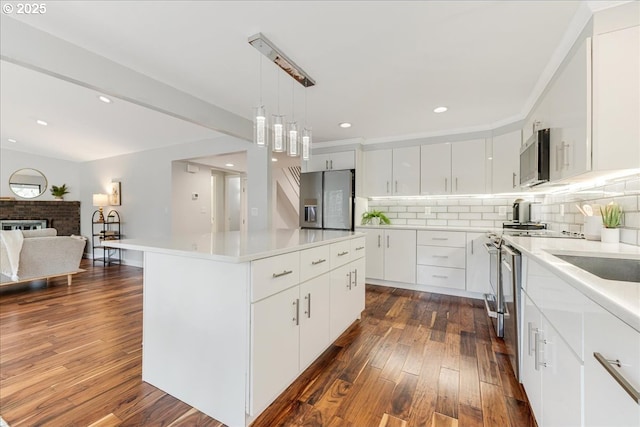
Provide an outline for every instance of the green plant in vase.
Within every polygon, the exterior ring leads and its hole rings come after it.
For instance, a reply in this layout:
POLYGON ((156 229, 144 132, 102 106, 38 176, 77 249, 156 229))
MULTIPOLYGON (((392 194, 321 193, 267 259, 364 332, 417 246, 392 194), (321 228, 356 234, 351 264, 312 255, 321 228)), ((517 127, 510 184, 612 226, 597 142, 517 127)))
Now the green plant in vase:
POLYGON ((52 185, 50 190, 55 199, 62 200, 65 194, 69 193, 69 191, 66 185, 67 184, 64 184, 60 186, 52 185))
POLYGON ((383 223, 388 225, 392 223, 390 220, 382 211, 372 210, 367 212, 363 213, 361 223, 363 225, 372 224, 377 225, 383 223))
POLYGON ((603 208, 604 207, 600 207, 600 210, 604 227, 610 229, 614 229, 619 227, 621 223, 622 211, 619 205, 615 202, 611 202, 603 208))

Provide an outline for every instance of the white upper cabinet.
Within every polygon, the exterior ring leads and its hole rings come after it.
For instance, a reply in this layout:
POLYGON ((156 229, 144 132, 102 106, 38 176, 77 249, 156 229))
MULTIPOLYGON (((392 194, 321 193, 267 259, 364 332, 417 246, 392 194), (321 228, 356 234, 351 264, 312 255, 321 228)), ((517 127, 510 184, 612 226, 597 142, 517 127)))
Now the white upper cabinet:
POLYGON ((367 196, 393 196, 418 195, 420 182, 420 148, 419 146, 401 148, 369 151, 365 152, 365 169, 366 179, 364 184, 365 190, 367 196))
POLYGON ((421 148, 421 194, 446 194, 451 192, 451 143, 444 143, 438 144, 423 145, 421 148))
POLYGON ((307 161, 303 161, 303 172, 310 172, 330 170, 334 170, 355 169, 355 151, 346 151, 341 152, 322 154, 315 154, 307 161))
POLYGON ((486 165, 485 144, 485 139, 472 140, 450 143, 423 145, 421 149, 421 194, 463 194, 486 193, 485 173, 486 165))
POLYGON ((485 144, 485 138, 451 143, 452 155, 451 169, 452 173, 452 194, 466 194, 483 193, 487 192, 485 178, 486 163, 485 144))
POLYGON ((493 137, 492 143, 493 145, 491 165, 492 186, 491 193, 501 193, 519 191, 519 181, 520 177, 519 164, 519 158, 522 132, 519 130, 513 132, 493 137))
POLYGON ((610 170, 636 168, 640 166, 640 26, 631 27, 594 36, 593 45, 593 170, 610 170))

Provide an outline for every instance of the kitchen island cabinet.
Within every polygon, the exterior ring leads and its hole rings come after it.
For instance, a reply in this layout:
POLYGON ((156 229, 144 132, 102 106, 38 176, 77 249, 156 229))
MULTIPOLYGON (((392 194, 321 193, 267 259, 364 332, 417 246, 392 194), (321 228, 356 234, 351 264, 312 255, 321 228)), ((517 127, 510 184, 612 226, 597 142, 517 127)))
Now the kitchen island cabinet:
POLYGON ((143 380, 159 388, 227 425, 247 426, 338 336, 358 318, 364 306, 364 236, 344 231, 318 230, 278 230, 267 232, 245 233, 235 232, 176 238, 164 241, 123 240, 116 243, 120 249, 144 251, 143 312, 143 380), (340 283, 341 287, 349 291, 348 298, 335 298, 332 277, 341 268, 353 281, 340 283))

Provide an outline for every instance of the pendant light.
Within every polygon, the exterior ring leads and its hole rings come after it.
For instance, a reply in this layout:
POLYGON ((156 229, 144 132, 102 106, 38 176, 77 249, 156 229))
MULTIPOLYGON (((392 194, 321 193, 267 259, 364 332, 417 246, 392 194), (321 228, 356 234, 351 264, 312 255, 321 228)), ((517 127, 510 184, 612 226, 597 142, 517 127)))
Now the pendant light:
POLYGON ((299 150, 298 145, 299 145, 297 124, 295 121, 295 112, 294 93, 295 93, 293 81, 292 82, 292 121, 288 125, 288 144, 287 155, 291 157, 299 157, 299 150))
POLYGON ((272 115, 272 148, 273 152, 284 152, 286 149, 285 144, 286 144, 284 132, 284 116, 280 115, 280 94, 279 83, 280 77, 278 72, 277 74, 277 114, 272 115))
POLYGON ((311 129, 307 124, 308 113, 307 106, 307 88, 305 87, 304 95, 305 97, 305 106, 304 127, 302 133, 301 143, 302 159, 306 161, 310 159, 311 146, 312 140, 312 133, 311 129))
POLYGON ((255 108, 254 115, 254 142, 257 146, 262 147, 266 147, 267 143, 267 133, 266 112, 262 100, 262 56, 260 56, 259 77, 259 83, 260 99, 259 106, 255 108))

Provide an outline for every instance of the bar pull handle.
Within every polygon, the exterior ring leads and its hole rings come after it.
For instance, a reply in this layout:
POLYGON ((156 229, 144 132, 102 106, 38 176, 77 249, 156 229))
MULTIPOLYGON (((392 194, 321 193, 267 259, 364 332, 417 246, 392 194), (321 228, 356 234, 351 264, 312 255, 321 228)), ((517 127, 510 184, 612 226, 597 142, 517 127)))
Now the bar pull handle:
POLYGON ((348 254, 350 252, 348 251, 342 251, 344 252, 340 252, 336 255, 339 256, 343 256, 348 254))
POLYGON ((473 256, 474 252, 474 240, 471 240, 471 253, 473 256))
POLYGON ((396 179, 395 184, 395 191, 397 194, 398 190, 398 182, 396 179))
POLYGON ((350 291, 351 289, 351 285, 352 281, 351 276, 352 272, 350 271, 348 272, 346 276, 348 277, 348 280, 347 287, 350 291))
POLYGON ((535 342, 534 338, 535 334, 538 330, 539 329, 535 328, 532 322, 528 322, 528 355, 531 356, 534 354, 535 348, 535 342))
POLYGON ((359 246, 361 247, 356 247, 355 249, 356 251, 361 250, 365 248, 364 246, 359 246))
POLYGON ((326 259, 319 259, 316 261, 311 261, 312 265, 316 265, 326 262, 326 259))
POLYGON ((449 191, 447 190, 448 188, 448 180, 445 176, 444 182, 445 180, 445 192, 449 191))
POLYGON ((305 296, 305 300, 307 300, 307 309, 305 312, 305 313, 307 316, 307 318, 311 318, 311 294, 309 293, 305 296))
POLYGON ((391 247, 390 246, 390 237, 389 235, 385 236, 387 237, 387 248, 391 247))
POLYGON ((378 247, 381 247, 381 236, 379 233, 378 238, 378 247))
POLYGON ((517 176, 515 172, 512 175, 512 188, 516 188, 516 176, 517 176))
POLYGON ((432 255, 432 257, 437 258, 441 258, 446 259, 450 256, 442 255, 432 255))
POLYGON ((613 360, 607 359, 598 352, 594 352, 593 355, 596 359, 605 369, 619 384, 631 397, 636 403, 640 404, 640 392, 631 385, 628 381, 613 365, 617 366, 618 368, 622 368, 622 364, 619 359, 613 360))
POLYGON ((325 160, 325 169, 328 170, 329 170, 329 161, 327 160, 325 160))
POLYGON ((331 158, 330 163, 330 168, 332 171, 333 167, 333 161, 331 158))
POLYGON ((293 304, 295 307, 295 317, 292 319, 295 323, 297 327, 299 324, 299 299, 296 299, 293 303, 293 304))
POLYGON ((537 329, 535 332, 536 339, 535 340, 535 352, 534 356, 535 364, 535 370, 540 370, 540 367, 547 367, 550 365, 542 360, 541 353, 544 355, 544 347, 538 345, 543 344, 550 344, 551 342, 545 339, 543 330, 537 329))
POLYGON ((456 177, 455 180, 455 190, 457 193, 458 189, 458 177, 456 177))
POLYGON ((570 145, 566 143, 565 144, 563 140, 563 166, 567 167, 568 168, 570 164, 569 153, 570 145))
POLYGON ((357 287, 357 283, 358 279, 357 280, 358 273, 357 269, 354 269, 354 283, 353 281, 355 287, 357 287))
POLYGON ((432 277, 437 278, 446 279, 449 277, 445 275, 432 275, 432 277))
POLYGON ((294 271, 290 270, 285 270, 281 273, 273 273, 273 278, 276 278, 284 276, 292 273, 294 271))
POLYGON ((386 192, 389 193, 389 181, 387 181, 386 184, 386 192))
POLYGON ((440 241, 444 241, 449 240, 448 238, 438 237, 433 237, 432 240, 440 241))

